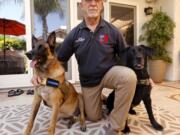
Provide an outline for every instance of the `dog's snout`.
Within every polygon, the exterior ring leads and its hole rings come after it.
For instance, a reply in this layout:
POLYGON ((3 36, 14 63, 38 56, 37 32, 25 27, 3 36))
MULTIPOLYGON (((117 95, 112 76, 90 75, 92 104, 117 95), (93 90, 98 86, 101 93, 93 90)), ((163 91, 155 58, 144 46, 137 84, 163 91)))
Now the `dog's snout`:
POLYGON ((26 52, 25 55, 29 58, 27 59, 32 60, 33 55, 32 51, 28 51, 30 52, 26 52))
POLYGON ((136 59, 139 63, 141 61, 141 57, 139 56, 140 57, 136 57, 136 59))

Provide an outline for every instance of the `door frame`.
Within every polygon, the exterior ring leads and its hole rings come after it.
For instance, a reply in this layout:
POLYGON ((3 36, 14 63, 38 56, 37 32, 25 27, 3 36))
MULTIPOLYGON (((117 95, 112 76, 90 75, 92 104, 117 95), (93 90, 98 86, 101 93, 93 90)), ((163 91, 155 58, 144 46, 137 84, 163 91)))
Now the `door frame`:
POLYGON ((112 6, 120 7, 129 8, 133 9, 134 13, 133 17, 134 23, 134 41, 133 39, 134 43, 133 42, 134 46, 137 42, 137 37, 136 39, 137 31, 136 33, 137 30, 136 25, 137 27, 136 20, 136 7, 131 5, 124 4, 110 3, 109 9, 110 7, 109 12, 109 16, 110 14, 109 19, 111 19, 111 16, 112 6))
MULTIPOLYGON (((0 90, 2 91, 10 88, 23 87, 29 87, 33 86, 31 82, 30 81, 33 75, 33 71, 31 67, 30 69, 30 62, 28 59, 27 64, 28 72, 27 74, 23 74, 5 75, 0 75, 0 90)), ((27 51, 31 49, 32 47, 32 41, 31 41, 34 28, 33 24, 34 20, 33 16, 34 6, 33 4, 34 0, 29 0, 31 1, 24 0, 25 8, 25 23, 27 27, 26 28, 26 43, 27 51)), ((68 63, 68 68, 71 78, 71 79, 67 81, 74 83, 77 77, 77 72, 76 70, 77 68, 75 64, 76 63, 74 55, 68 63)), ((75 20, 71 20, 72 13, 71 7, 73 7, 72 2, 73 1, 67 0, 67 7, 65 8, 69 9, 67 12, 67 17, 68 15, 67 22, 67 31, 69 32, 72 28, 72 22, 75 20)))
MULTIPOLYGON (((30 82, 30 78, 32 78, 32 73, 33 75, 32 69, 28 66, 30 65, 30 61, 27 62, 28 68, 27 66, 28 70, 28 73, 26 74, 21 74, 5 75, 0 75, 0 90, 9 88, 22 87, 28 87, 33 85, 30 82)), ((26 46, 27 50, 30 50, 31 49, 31 45, 32 41, 31 43, 32 31, 32 7, 33 7, 32 5, 33 1, 29 0, 31 1, 24 0, 25 10, 25 17, 26 33, 25 37, 26 41, 26 46)))
POLYGON ((133 7, 134 9, 134 29, 135 27, 134 32, 134 44, 138 44, 139 31, 140 29, 138 23, 139 25, 139 5, 137 1, 132 1, 126 0, 128 1, 120 0, 107 0, 104 5, 105 10, 104 10, 106 15, 105 16, 105 21, 106 19, 109 23, 110 22, 111 14, 111 5, 119 6, 128 7, 133 7))

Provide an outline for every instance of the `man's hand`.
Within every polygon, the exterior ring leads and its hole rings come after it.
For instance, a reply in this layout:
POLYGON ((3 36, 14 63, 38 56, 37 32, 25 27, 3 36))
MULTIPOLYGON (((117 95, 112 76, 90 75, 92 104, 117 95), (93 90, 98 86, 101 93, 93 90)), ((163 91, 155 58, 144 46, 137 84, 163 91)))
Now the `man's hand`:
POLYGON ((31 80, 31 83, 35 86, 39 86, 41 84, 42 80, 39 76, 35 75, 34 74, 31 80))

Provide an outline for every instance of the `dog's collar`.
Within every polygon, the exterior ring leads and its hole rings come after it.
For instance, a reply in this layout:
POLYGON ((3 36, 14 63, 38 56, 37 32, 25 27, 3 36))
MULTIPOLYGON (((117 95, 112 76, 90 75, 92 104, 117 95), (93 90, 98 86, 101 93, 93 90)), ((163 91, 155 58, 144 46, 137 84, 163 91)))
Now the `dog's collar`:
POLYGON ((141 79, 137 81, 137 84, 140 85, 150 85, 150 83, 149 79, 141 79))

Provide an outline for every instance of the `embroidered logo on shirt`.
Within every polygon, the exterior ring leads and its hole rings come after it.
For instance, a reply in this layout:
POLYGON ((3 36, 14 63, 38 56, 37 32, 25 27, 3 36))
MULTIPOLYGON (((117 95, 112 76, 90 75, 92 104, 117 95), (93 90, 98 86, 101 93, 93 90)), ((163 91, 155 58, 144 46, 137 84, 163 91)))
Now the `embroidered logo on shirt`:
POLYGON ((83 42, 85 39, 86 38, 78 37, 79 38, 75 40, 76 43, 81 42, 83 42))
POLYGON ((106 34, 102 35, 100 35, 100 43, 103 44, 107 44, 109 39, 109 36, 106 34))

